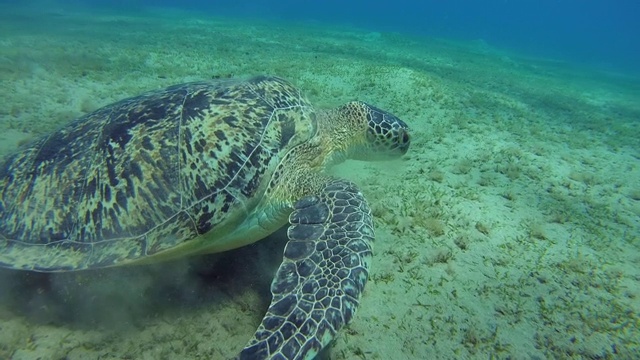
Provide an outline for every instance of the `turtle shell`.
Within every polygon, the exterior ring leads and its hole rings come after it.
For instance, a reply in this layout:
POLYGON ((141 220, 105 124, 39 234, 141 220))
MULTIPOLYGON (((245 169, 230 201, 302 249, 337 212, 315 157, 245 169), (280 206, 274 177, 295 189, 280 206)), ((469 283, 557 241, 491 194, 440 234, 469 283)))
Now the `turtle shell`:
POLYGON ((52 271, 108 266, 132 262, 182 245, 231 221, 230 217, 248 216, 259 202, 278 163, 290 148, 309 140, 316 132, 315 116, 312 107, 296 88, 282 79, 263 76, 244 81, 232 80, 190 83, 174 86, 117 102, 73 121, 65 127, 30 144, 4 159, 0 167, 0 264, 8 267, 52 271))

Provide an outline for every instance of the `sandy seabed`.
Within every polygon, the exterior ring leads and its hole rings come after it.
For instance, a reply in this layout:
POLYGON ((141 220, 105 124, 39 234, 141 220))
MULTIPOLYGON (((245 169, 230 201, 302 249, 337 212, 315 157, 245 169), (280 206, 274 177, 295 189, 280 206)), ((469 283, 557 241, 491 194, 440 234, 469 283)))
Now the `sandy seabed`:
MULTIPOLYGON (((330 359, 625 359, 640 358, 640 175, 640 80, 631 76, 497 50, 480 40, 465 43, 315 25, 227 19, 164 11, 127 15, 46 10, 27 12, 6 8, 0 10, 0 153, 5 154, 21 144, 101 106, 149 90, 187 81, 264 74, 282 75, 300 87, 318 108, 332 107, 356 98, 393 112, 412 127, 412 149, 401 161, 377 163, 347 162, 332 171, 359 184, 374 210, 377 232, 372 272, 358 314, 323 357, 330 359)), ((50 275, 6 270, 0 271, 0 359, 227 359, 238 352, 253 333, 269 303, 271 275, 279 263, 286 236, 282 231, 255 245, 227 253, 157 265, 50 275)))

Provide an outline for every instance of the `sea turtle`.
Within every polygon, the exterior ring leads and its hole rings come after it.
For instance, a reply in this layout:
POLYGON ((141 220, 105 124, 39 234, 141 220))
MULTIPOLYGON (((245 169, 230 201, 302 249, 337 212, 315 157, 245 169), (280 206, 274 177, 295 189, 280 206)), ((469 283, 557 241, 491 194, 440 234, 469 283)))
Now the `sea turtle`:
POLYGON ((371 210, 362 194, 353 183, 323 174, 327 167, 348 158, 375 159, 400 157, 408 150, 410 139, 407 125, 390 113, 356 100, 332 110, 316 111, 295 86, 278 77, 260 76, 245 80, 232 79, 182 84, 116 102, 77 119, 66 126, 23 147, 0 162, 0 266, 35 271, 52 272, 155 262, 192 254, 219 252, 250 244, 270 234, 289 221, 288 239, 282 262, 271 285, 272 301, 257 331, 238 357, 247 359, 310 359, 329 343, 339 329, 351 320, 367 279, 374 232, 371 210))

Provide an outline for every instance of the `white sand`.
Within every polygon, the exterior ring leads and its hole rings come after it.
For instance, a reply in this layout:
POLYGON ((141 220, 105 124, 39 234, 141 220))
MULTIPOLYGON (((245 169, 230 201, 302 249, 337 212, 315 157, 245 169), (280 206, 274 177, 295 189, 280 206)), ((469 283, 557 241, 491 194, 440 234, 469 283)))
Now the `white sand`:
MULTIPOLYGON (((400 161, 384 163, 348 162, 333 171, 357 182, 370 200, 376 218, 377 236, 372 274, 355 321, 342 332, 330 352, 330 359, 510 358, 515 359, 577 358, 637 358, 640 353, 640 229, 640 104, 637 100, 638 79, 623 79, 557 62, 526 58, 482 46, 339 29, 288 27, 284 24, 252 23, 190 17, 153 19, 105 15, 89 17, 65 14, 37 19, 45 31, 31 28, 17 17, 1 18, 6 29, 0 44, 0 98, 0 152, 5 153, 27 138, 38 136, 87 111, 139 92, 189 80, 268 73, 285 76, 301 87, 318 107, 330 107, 358 97, 394 113, 412 126, 413 143, 409 154, 400 161), (114 33, 115 24, 124 30, 114 33)), ((285 239, 280 232, 257 245, 221 256, 154 266, 57 275, 44 277, 4 270, 0 272, 0 359, 219 359, 234 356, 252 334, 268 304, 269 272, 277 266, 285 239)))

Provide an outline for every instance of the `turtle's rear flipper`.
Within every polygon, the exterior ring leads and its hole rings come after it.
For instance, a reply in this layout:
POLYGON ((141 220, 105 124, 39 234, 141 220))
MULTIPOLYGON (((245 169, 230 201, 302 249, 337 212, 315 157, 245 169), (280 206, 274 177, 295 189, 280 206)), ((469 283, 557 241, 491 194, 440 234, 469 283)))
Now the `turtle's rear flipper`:
POLYGON ((291 225, 288 231, 289 240, 284 251, 284 257, 271 286, 272 302, 253 338, 239 355, 239 359, 311 359, 334 338, 337 331, 352 319, 368 276, 368 270, 374 233, 372 217, 368 204, 354 184, 345 181, 335 180, 328 183, 320 194, 303 198, 295 204, 294 210, 289 219, 291 225))

